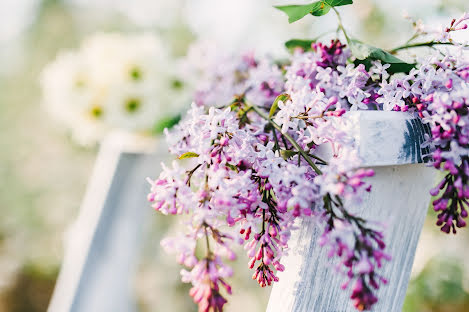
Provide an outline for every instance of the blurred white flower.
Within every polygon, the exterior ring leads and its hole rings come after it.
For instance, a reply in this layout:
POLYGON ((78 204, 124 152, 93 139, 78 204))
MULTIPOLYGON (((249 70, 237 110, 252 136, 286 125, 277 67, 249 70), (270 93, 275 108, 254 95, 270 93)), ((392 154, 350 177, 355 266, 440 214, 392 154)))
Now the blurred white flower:
POLYGON ((184 96, 182 89, 174 73, 175 63, 160 41, 151 34, 134 35, 110 34, 98 33, 85 40, 78 51, 62 52, 57 59, 45 68, 41 77, 44 104, 46 108, 55 118, 71 128, 74 136, 81 144, 92 144, 99 140, 110 130, 117 129, 131 132, 144 133, 152 129, 156 122, 177 112, 184 96))

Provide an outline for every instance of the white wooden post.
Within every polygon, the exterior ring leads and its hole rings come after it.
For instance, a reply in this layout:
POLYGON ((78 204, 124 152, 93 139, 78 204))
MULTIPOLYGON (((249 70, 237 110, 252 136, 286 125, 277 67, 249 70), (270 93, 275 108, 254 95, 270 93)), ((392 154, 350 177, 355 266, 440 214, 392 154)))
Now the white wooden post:
POLYGON ((126 312, 137 311, 133 296, 132 285, 142 239, 141 235, 144 221, 151 213, 146 198, 148 187, 145 177, 157 175, 160 163, 167 151, 164 147, 159 151, 156 150, 157 144, 152 140, 136 144, 134 139, 117 134, 110 136, 102 143, 78 218, 66 234, 64 260, 49 307, 48 312, 88 312, 121 311, 126 312))
MULTIPOLYGON (((355 136, 360 154, 364 161, 364 166, 373 168, 376 174, 372 179, 373 190, 365 199, 359 210, 353 212, 370 220, 382 221, 387 224, 385 232, 387 246, 386 250, 394 259, 384 264, 382 274, 389 279, 389 284, 381 287, 377 294, 380 301, 374 306, 373 311, 386 312, 394 312, 401 311, 410 275, 418 240, 430 201, 429 189, 433 186, 435 169, 425 167, 427 149, 422 149, 421 144, 424 140, 424 133, 429 133, 429 128, 417 119, 411 118, 407 113, 362 111, 347 113, 348 118, 356 123, 357 131, 355 136)), ((293 232, 289 245, 291 249, 288 255, 281 260, 287 269, 279 274, 279 282, 274 285, 267 308, 267 312, 333 312, 356 311, 349 298, 351 293, 350 289, 343 291, 340 287, 344 280, 334 267, 335 259, 329 259, 326 252, 318 243, 318 238, 322 234, 312 220, 302 220, 299 224, 299 229, 293 232)))

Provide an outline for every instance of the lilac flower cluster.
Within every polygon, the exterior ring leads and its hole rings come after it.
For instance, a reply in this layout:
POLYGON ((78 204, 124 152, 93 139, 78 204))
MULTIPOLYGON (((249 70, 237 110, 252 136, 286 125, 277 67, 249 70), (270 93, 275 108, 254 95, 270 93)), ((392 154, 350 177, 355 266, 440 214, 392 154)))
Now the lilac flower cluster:
POLYGON ((333 156, 329 161, 328 165, 321 168, 322 174, 316 176, 314 180, 323 199, 322 219, 325 224, 325 229, 320 241, 321 246, 328 246, 330 257, 337 257, 341 259, 342 271, 348 280, 343 285, 344 290, 354 280, 351 298, 358 310, 369 309, 377 301, 377 297, 372 293, 382 284, 386 284, 387 280, 376 272, 385 260, 390 260, 390 256, 383 251, 385 247, 382 233, 367 226, 365 221, 349 213, 345 206, 350 207, 360 203, 364 193, 371 191, 371 185, 365 182, 367 177, 372 177, 375 173, 370 169, 358 169, 361 163, 352 134, 357 128, 352 119, 340 118, 346 110, 377 108, 375 80, 388 76, 381 63, 375 63, 368 73, 363 65, 346 65, 346 61, 350 54, 339 41, 333 41, 328 47, 318 43, 312 46, 313 52, 298 52, 287 71, 286 92, 290 95, 290 99, 279 104, 280 110, 275 119, 282 127, 282 132, 299 128, 298 139, 306 150, 311 145, 311 151, 322 148, 326 145, 331 151, 333 156))
MULTIPOLYGON (((331 213, 326 213, 326 228, 319 242, 321 246, 329 247, 328 257, 336 257, 340 258, 344 269, 342 272, 346 277, 346 281, 341 285, 342 289, 346 289, 353 280, 354 285, 352 291, 351 298, 355 307, 359 310, 368 310, 379 300, 372 291, 379 289, 380 284, 387 284, 388 280, 377 272, 377 269, 381 268, 383 264, 383 260, 390 261, 391 257, 383 251, 386 245, 383 240, 383 233, 364 226, 364 220, 353 216, 348 216, 343 219, 338 218, 331 213)), ((332 199, 328 199, 334 204, 332 199)))
POLYGON ((456 227, 463 227, 467 224, 464 219, 468 215, 467 210, 469 198, 469 158, 468 154, 469 146, 469 63, 461 47, 444 57, 432 56, 421 60, 419 68, 413 70, 407 75, 393 79, 378 92, 383 96, 377 100, 382 102, 385 108, 400 111, 408 111, 419 115, 423 121, 431 126, 431 136, 426 144, 432 146, 433 167, 446 173, 442 181, 430 192, 432 196, 438 196, 433 202, 434 211, 439 212, 437 224, 444 233, 456 232, 456 227))
POLYGON ((456 59, 448 59, 442 65, 453 70, 454 74, 448 76, 444 87, 443 92, 436 91, 427 95, 425 104, 426 108, 423 119, 431 125, 431 141, 436 147, 433 153, 434 167, 443 171, 447 172, 441 182, 431 191, 431 196, 438 196, 433 202, 434 211, 439 212, 437 224, 444 233, 456 232, 456 228, 466 227, 465 219, 468 215, 469 197, 469 157, 468 153, 469 145, 469 73, 469 64, 458 64, 456 59))
POLYGON ((164 167, 159 179, 152 181, 152 191, 148 196, 155 209, 165 214, 182 214, 189 213, 191 217, 187 224, 190 230, 186 238, 191 238, 196 241, 205 240, 212 248, 207 250, 207 255, 199 260, 196 256, 196 244, 182 246, 176 242, 169 243, 166 240, 165 245, 179 254, 180 263, 192 268, 191 274, 184 274, 184 280, 195 286, 191 292, 201 311, 206 311, 206 303, 210 302, 220 310, 225 301, 221 299, 211 300, 212 296, 220 296, 219 283, 230 291, 224 279, 232 271, 221 262, 222 257, 234 260, 233 244, 240 243, 244 245, 250 259, 249 266, 256 269, 253 277, 262 287, 278 280, 275 271, 284 269, 279 260, 287 244, 295 218, 312 215, 311 207, 316 199, 315 186, 311 180, 316 175, 309 166, 296 166, 276 155, 274 148, 271 135, 263 133, 261 129, 265 123, 240 126, 239 114, 243 114, 241 110, 233 112, 230 108, 222 109, 210 108, 208 114, 204 114, 204 108, 194 105, 186 118, 175 131, 180 134, 171 146, 171 150, 178 155, 184 155, 183 151, 189 151, 195 155, 192 165, 194 169, 186 171, 175 162, 171 168, 164 167), (220 229, 223 224, 237 228, 237 237, 220 229), (202 270, 200 266, 212 268, 207 271, 202 270))
POLYGON ((374 175, 373 170, 360 168, 362 163, 357 151, 355 139, 356 122, 345 113, 351 110, 395 110, 418 115, 433 128, 426 144, 430 145, 435 168, 449 172, 431 193, 441 196, 434 201, 435 210, 440 211, 438 223, 445 232, 464 226, 467 215, 469 167, 469 60, 449 50, 443 58, 438 54, 419 61, 417 66, 408 73, 395 75, 388 72, 390 65, 375 61, 367 65, 354 62, 350 50, 337 39, 328 44, 313 43, 310 50, 297 49, 286 64, 281 65, 267 58, 256 59, 251 53, 238 57, 217 56, 205 46, 191 50, 190 57, 202 79, 198 82, 194 103, 184 118, 167 136, 170 152, 178 157, 171 166, 165 166, 157 180, 150 180, 151 190, 148 199, 156 210, 164 214, 183 215, 187 230, 183 238, 167 239, 162 243, 165 250, 178 254, 178 261, 191 271, 182 270, 183 281, 192 283, 191 295, 201 311, 222 311, 231 288, 226 281, 233 273, 224 260, 235 260, 235 245, 243 245, 249 259, 248 266, 254 270, 253 278, 263 287, 278 281, 277 272, 285 270, 280 258, 288 251, 288 242, 296 221, 301 218, 314 218, 323 223, 324 231, 319 243, 328 250, 328 256, 337 258, 339 271, 345 275, 344 289, 353 284, 350 296, 357 310, 369 310, 377 301, 376 290, 388 282, 379 269, 392 258, 385 251, 385 239, 380 227, 351 213, 353 207, 360 204, 364 194, 373 190, 367 179, 374 175), (203 58, 198 63, 194 59, 196 54, 203 58))

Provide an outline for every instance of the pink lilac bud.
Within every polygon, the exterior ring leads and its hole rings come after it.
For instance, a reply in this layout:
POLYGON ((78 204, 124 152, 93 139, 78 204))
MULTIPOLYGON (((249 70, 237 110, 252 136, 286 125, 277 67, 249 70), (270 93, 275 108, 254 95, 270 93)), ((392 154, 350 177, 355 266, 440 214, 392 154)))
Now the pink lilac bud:
POLYGON ((326 115, 329 116, 339 117, 343 115, 344 113, 345 115, 346 110, 344 109, 337 109, 339 110, 331 111, 326 112, 326 115))
POLYGON ((426 96, 424 100, 426 102, 433 102, 434 100, 434 96, 435 95, 431 94, 427 96, 426 96))
POLYGON ((150 193, 147 195, 147 199, 149 202, 153 202, 155 198, 156 194, 154 193, 150 193))
POLYGON ((461 213, 461 217, 466 218, 468 217, 467 209, 466 211, 463 207, 461 213))
POLYGON ((267 142, 268 140, 268 136, 264 134, 260 134, 258 137, 261 142, 267 142))
POLYGON ((220 145, 222 146, 226 146, 228 144, 229 140, 227 137, 222 137, 220 140, 220 145))
POLYGON ((275 261, 273 264, 276 270, 282 272, 285 270, 285 266, 280 263, 281 262, 275 261))
POLYGON ((440 190, 439 188, 433 188, 430 190, 430 194, 433 196, 435 196, 439 194, 440 190))
POLYGON ((450 233, 450 231, 451 227, 447 224, 445 224, 441 227, 441 231, 445 232, 446 233, 450 233))
POLYGON ((460 30, 464 30, 468 28, 468 25, 467 24, 463 24, 463 25, 453 29, 456 31, 460 30))
POLYGON ((251 270, 254 266, 256 261, 256 258, 252 258, 248 263, 248 266, 251 270))
POLYGON ((235 221, 232 217, 229 211, 226 218, 226 220, 228 225, 230 226, 234 226, 235 222, 235 221))
POLYGON ((277 236, 277 227, 274 225, 270 225, 269 228, 269 234, 274 237, 277 236))
POLYGON ((339 99, 335 96, 334 96, 330 98, 328 102, 328 106, 331 106, 337 104, 338 100, 339 99))
POLYGON ((466 225, 466 223, 460 216, 457 220, 456 226, 460 228, 465 227, 466 225))
POLYGON ((454 80, 450 79, 445 83, 446 88, 451 89, 453 86, 453 81, 454 80))
POLYGON ((469 70, 465 70, 459 73, 460 77, 464 79, 465 80, 467 80, 469 77, 469 70))

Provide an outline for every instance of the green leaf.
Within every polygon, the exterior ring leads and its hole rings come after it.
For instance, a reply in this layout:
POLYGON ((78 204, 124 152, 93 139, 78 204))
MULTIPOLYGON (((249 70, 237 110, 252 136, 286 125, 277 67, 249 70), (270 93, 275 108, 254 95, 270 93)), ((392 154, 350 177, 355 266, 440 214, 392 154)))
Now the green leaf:
POLYGON ((328 13, 332 7, 331 5, 327 4, 327 1, 320 1, 313 3, 312 9, 310 13, 315 16, 322 16, 328 13))
POLYGON ((349 43, 352 54, 358 59, 357 63, 362 63, 368 68, 371 64, 371 60, 380 60, 384 64, 391 64, 391 67, 389 67, 388 72, 392 73, 401 72, 407 72, 414 68, 415 64, 406 63, 406 62, 396 57, 388 52, 361 42, 352 38, 349 43))
POLYGON ((324 0, 318 1, 308 4, 300 5, 274 6, 288 15, 290 24, 301 19, 305 16, 309 14, 316 16, 320 16, 324 15, 328 13, 332 7, 345 5, 353 3, 353 0, 324 0))
POLYGON ((316 4, 314 3, 310 3, 312 4, 300 5, 294 5, 280 6, 276 6, 274 7, 282 11, 289 16, 289 23, 292 23, 301 19, 305 16, 311 13, 314 5, 316 4))
POLYGON ((366 44, 354 39, 349 42, 352 53, 357 59, 364 60, 368 58, 376 59, 381 60, 386 63, 397 63, 404 62, 391 54, 381 49, 366 44))
POLYGON ((178 157, 178 159, 184 159, 198 157, 199 155, 199 154, 192 152, 187 152, 178 157))
POLYGON ((325 2, 331 6, 332 7, 341 6, 351 4, 353 4, 353 0, 327 0, 323 1, 325 2))
POLYGON ((158 121, 153 128, 153 133, 156 134, 161 134, 164 130, 166 128, 170 129, 171 128, 178 123, 181 119, 181 115, 175 115, 177 116, 172 116, 164 118, 158 121))
POLYGON ((291 158, 297 154, 298 154, 298 152, 294 150, 280 150, 280 154, 283 159, 287 160, 291 158))
POLYGON ((272 118, 274 114, 275 114, 278 107, 278 102, 280 101, 284 102, 290 99, 290 97, 288 94, 284 93, 277 96, 277 97, 274 101, 270 109, 269 114, 269 118, 272 118))
POLYGON ((285 43, 285 47, 290 50, 292 50, 296 48, 300 48, 304 50, 305 51, 309 51, 312 49, 311 45, 316 42, 316 40, 292 39, 286 42, 285 43))

